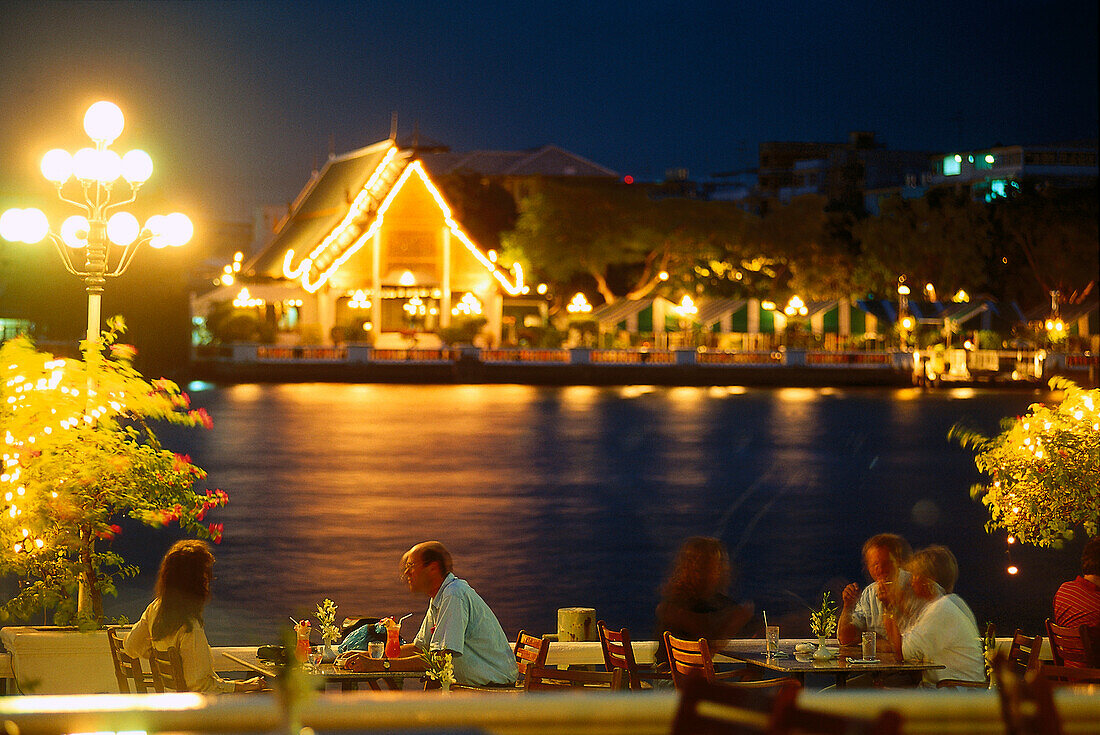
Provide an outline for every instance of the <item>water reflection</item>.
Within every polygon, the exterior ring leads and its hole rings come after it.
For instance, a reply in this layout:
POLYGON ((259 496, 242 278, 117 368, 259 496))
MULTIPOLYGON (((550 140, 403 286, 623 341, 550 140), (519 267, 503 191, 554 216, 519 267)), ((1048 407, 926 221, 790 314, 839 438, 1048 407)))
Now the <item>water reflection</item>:
MULTIPOLYGON (((960 419, 993 432, 1003 416, 1022 413, 1034 395, 977 391, 970 394, 877 390, 439 386, 295 384, 190 388, 194 402, 209 409, 215 423, 212 432, 167 431, 166 443, 191 455, 231 497, 217 519, 225 523, 225 541, 218 549, 218 578, 207 626, 215 643, 271 642, 288 615, 307 615, 324 596, 337 600, 341 614, 417 614, 405 625, 416 626, 426 602, 412 597, 397 577, 400 554, 417 541, 436 537, 452 548, 458 573, 468 578, 500 616, 507 632, 554 630, 557 607, 588 605, 614 625, 629 625, 639 638, 650 636, 658 587, 679 541, 691 534, 718 535, 728 543, 741 568, 739 593, 778 616, 789 612, 793 635, 806 619, 800 600, 813 600, 829 581, 862 580, 858 551, 865 537, 878 531, 900 531, 917 546, 935 542, 955 548, 962 568, 959 589, 981 619, 1021 627, 1040 625, 1058 581, 1076 572, 1073 552, 1014 553, 1022 573, 1008 582, 1003 572, 1001 541, 983 533, 984 512, 966 493, 975 476, 970 455, 946 443, 946 429, 960 419)), ((111 612, 136 618, 150 594, 157 560, 172 540, 167 534, 135 530, 118 541, 125 556, 138 562, 147 572, 124 587, 111 612)))

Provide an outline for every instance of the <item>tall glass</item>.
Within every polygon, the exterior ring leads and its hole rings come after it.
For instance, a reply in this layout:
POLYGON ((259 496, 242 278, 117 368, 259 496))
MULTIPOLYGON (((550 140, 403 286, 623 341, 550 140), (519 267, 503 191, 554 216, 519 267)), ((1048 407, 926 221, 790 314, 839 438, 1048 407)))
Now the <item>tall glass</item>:
POLYGON ((767 656, 772 657, 778 654, 779 650, 779 626, 766 626, 766 650, 767 656))

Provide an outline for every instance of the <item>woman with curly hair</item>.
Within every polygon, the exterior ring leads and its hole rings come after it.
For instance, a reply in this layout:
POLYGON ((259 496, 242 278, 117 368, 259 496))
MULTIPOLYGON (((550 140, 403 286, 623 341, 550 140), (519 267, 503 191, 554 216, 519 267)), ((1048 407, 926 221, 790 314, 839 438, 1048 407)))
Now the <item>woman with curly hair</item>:
POLYGON ((206 543, 198 540, 181 540, 172 545, 162 560, 156 584, 156 596, 124 641, 124 652, 135 657, 146 657, 154 647, 159 651, 165 651, 172 646, 178 647, 184 670, 184 680, 191 691, 209 693, 260 691, 266 687, 263 676, 241 681, 223 679, 214 673, 213 655, 204 631, 203 611, 210 594, 214 557, 206 543))
MULTIPOLYGON (((709 641, 730 638, 737 634, 754 615, 753 603, 738 604, 727 594, 733 572, 728 552, 720 539, 698 536, 686 539, 681 546, 668 579, 662 589, 662 598, 656 610, 658 639, 663 640, 662 632, 667 631, 677 638, 694 640, 705 637, 709 641)), ((657 656, 657 661, 668 661, 662 644, 657 656)))

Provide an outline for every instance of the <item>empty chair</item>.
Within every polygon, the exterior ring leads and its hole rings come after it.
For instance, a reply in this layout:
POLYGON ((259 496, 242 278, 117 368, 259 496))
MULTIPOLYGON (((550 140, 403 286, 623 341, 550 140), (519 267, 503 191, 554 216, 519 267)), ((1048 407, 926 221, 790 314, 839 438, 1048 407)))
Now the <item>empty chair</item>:
POLYGON ((1030 670, 1036 669, 1040 664, 1040 659, 1042 635, 1032 637, 1027 635, 1021 630, 1016 629, 1008 656, 1009 662, 1019 674, 1023 674, 1030 670))
POLYGON ((643 689, 642 679, 671 679, 671 673, 657 672, 648 667, 640 667, 636 661, 628 628, 616 631, 607 628, 603 620, 597 622, 606 672, 612 672, 617 670, 622 672, 622 684, 633 690, 643 689))
POLYGON ((182 660, 178 648, 171 646, 166 650, 162 651, 154 647, 150 656, 150 660, 153 685, 157 692, 186 692, 190 690, 184 677, 182 660))
POLYGON ((673 683, 677 689, 683 689, 689 679, 701 678, 709 682, 729 681, 728 686, 736 686, 746 688, 777 688, 791 681, 797 686, 798 682, 789 678, 758 680, 744 680, 745 670, 740 670, 718 673, 714 670, 712 658, 706 638, 697 641, 678 639, 666 630, 663 636, 668 653, 673 683))
POLYGON ((127 655, 123 649, 123 640, 119 633, 119 626, 109 626, 106 631, 116 678, 120 693, 145 693, 155 688, 152 674, 144 671, 140 659, 127 655))
POLYGON ((523 684, 525 691, 551 690, 560 689, 610 691, 622 688, 623 671, 618 669, 610 671, 562 670, 552 666, 532 665, 528 665, 523 684))
POLYGON ((773 715, 773 725, 768 735, 862 735, 898 735, 901 731, 902 720, 899 714, 892 710, 884 710, 874 717, 857 717, 800 708, 794 698, 778 701, 776 710, 773 715))
POLYGON ((1046 623, 1054 664, 1060 666, 1099 668, 1100 664, 1092 639, 1092 632, 1088 626, 1068 627, 1058 626, 1047 619, 1046 623))
POLYGON ((533 667, 539 668, 544 667, 548 653, 549 646, 545 639, 527 634, 523 629, 517 635, 514 650, 520 680, 513 686, 482 687, 456 684, 451 686, 452 690, 473 691, 491 693, 515 693, 524 691, 527 672, 533 667))
POLYGON ((993 673, 997 683, 1006 735, 1059 735, 1063 732, 1060 717, 1054 704, 1050 682, 1041 673, 1041 669, 1033 669, 1022 675, 1017 672, 1014 665, 1001 653, 997 653, 992 661, 993 673))
POLYGON ((1039 667, 1039 672, 1053 687, 1092 684, 1100 684, 1100 668, 1073 667, 1044 664, 1039 667))
POLYGON ((693 676, 687 680, 683 689, 671 731, 672 735, 748 735, 773 732, 777 710, 786 706, 786 702, 793 702, 799 688, 795 682, 770 690, 735 687, 726 684, 710 682, 699 676, 693 676))

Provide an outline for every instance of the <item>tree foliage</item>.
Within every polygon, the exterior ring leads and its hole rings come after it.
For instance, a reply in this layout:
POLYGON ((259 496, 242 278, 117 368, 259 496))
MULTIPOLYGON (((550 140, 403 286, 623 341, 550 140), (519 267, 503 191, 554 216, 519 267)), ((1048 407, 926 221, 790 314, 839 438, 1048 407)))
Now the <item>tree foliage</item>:
POLYGON ((206 512, 227 502, 224 491, 196 492, 195 487, 207 474, 185 457, 163 448, 149 423, 155 421, 210 427, 210 418, 203 409, 191 409, 187 398, 171 380, 146 381, 132 366, 133 348, 116 342, 123 326, 119 319, 111 320, 100 344, 83 343, 83 360, 59 359, 38 350, 25 338, 12 339, 0 347, 0 429, 3 433, 5 465, 0 480, 0 573, 19 577, 19 592, 2 607, 4 613, 26 618, 37 611, 55 609, 55 623, 97 624, 102 618, 102 594, 115 594, 115 580, 137 572, 109 548, 102 547, 122 531, 119 523, 124 516, 155 527, 175 523, 197 536, 220 540, 221 524, 204 523, 206 512), (82 580, 89 605, 78 610, 77 588, 82 580))
POLYGON ((862 247, 857 280, 863 290, 884 294, 893 294, 899 275, 905 275, 910 283, 932 283, 942 294, 951 294, 961 288, 971 293, 988 289, 987 265, 992 246, 991 224, 984 204, 972 201, 968 196, 950 191, 935 191, 920 199, 891 199, 884 202, 880 213, 855 224, 853 232, 862 247))
POLYGON ((1073 536, 1075 527, 1083 527, 1090 536, 1096 535, 1100 521, 1100 389, 1085 390, 1065 379, 1055 378, 1050 381, 1051 388, 1064 392, 1058 405, 1033 404, 1024 416, 1006 420, 999 435, 991 439, 957 425, 949 431, 949 437, 975 452, 975 465, 989 480, 972 487, 971 494, 989 508, 991 519, 986 525, 987 532, 1000 527, 1021 541, 1043 547, 1059 545, 1073 536))

